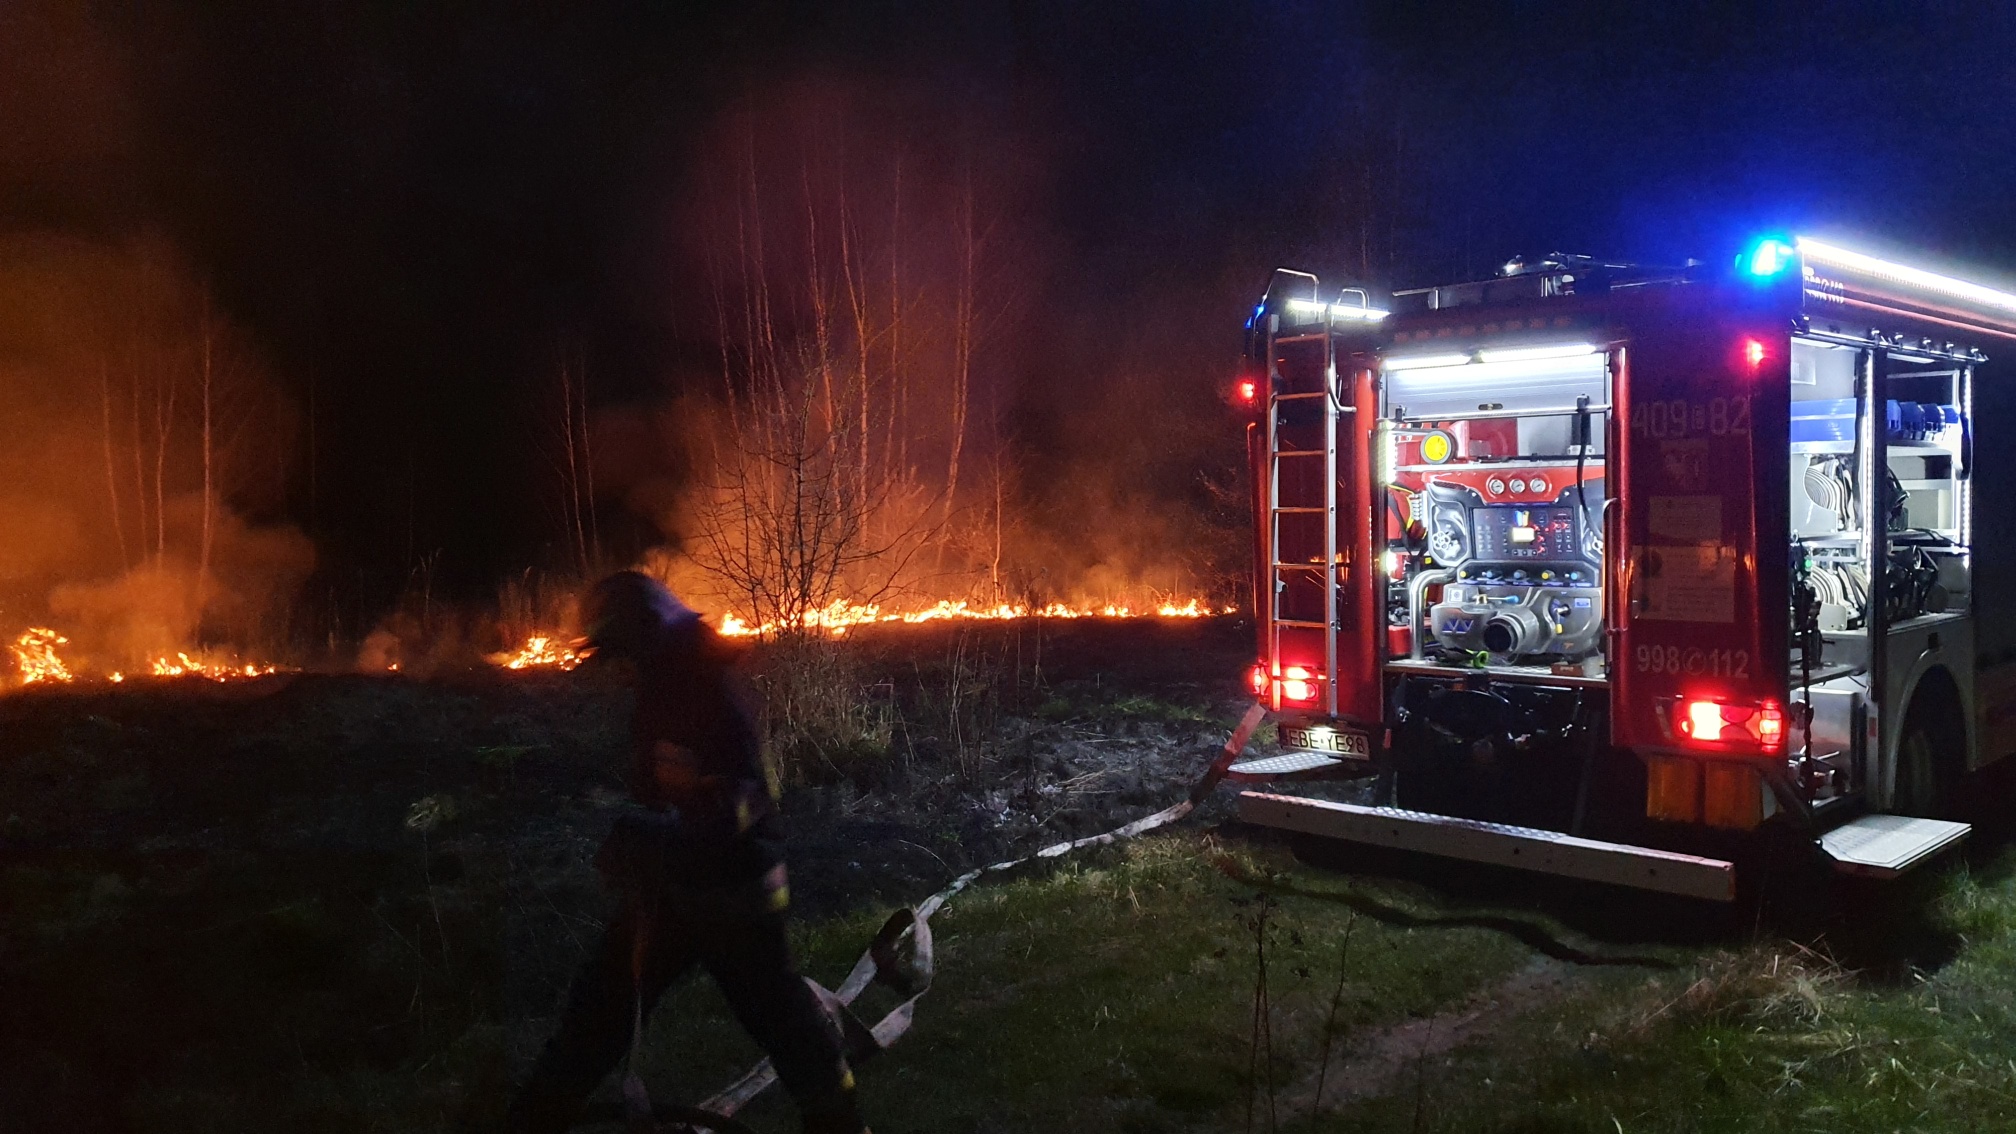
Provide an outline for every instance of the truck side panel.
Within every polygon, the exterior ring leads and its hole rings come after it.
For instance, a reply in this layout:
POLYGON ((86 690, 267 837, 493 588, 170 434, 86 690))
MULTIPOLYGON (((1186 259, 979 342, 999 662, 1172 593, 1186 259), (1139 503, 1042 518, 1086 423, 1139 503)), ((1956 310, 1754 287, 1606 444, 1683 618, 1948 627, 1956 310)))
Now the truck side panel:
POLYGON ((1621 547, 1609 550, 1622 578, 1611 670, 1614 694, 1613 742, 1636 750, 1686 748, 1678 717, 1685 702, 1702 699, 1759 705, 1786 702, 1788 580, 1786 543, 1789 333, 1783 319, 1732 317, 1706 304, 1679 304, 1630 328, 1624 357, 1623 408, 1618 425, 1623 464, 1621 547))
MULTIPOLYGON (((1972 609, 1974 613, 1977 665, 1975 732, 1979 760, 1985 762, 2016 752, 2016 448, 1999 439, 2000 425, 2016 421, 2016 386, 2009 385, 2016 367, 1992 359, 1976 369, 1973 386, 1971 493, 1972 501, 1972 609)), ((2001 352, 2016 350, 2016 343, 1990 342, 1987 348, 2001 352)))

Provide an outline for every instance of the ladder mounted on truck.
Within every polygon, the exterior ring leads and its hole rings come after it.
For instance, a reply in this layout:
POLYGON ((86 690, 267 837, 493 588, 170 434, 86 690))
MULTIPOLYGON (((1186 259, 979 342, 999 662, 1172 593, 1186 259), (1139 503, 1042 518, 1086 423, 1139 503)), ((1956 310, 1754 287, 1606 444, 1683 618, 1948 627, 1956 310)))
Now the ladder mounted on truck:
MULTIPOLYGON (((1267 364, 1265 379, 1265 482, 1263 487, 1270 567, 1267 583, 1269 658, 1282 658, 1282 632, 1316 631, 1322 635, 1324 664, 1321 675, 1302 675, 1301 680, 1320 677, 1323 687, 1320 705, 1332 717, 1339 711, 1335 679, 1338 657, 1339 552, 1337 531, 1338 491, 1337 441, 1339 417, 1356 409, 1341 405, 1337 394, 1334 339, 1316 275, 1277 268, 1276 282, 1285 276, 1308 280, 1311 299, 1283 305, 1316 309, 1320 317, 1299 328, 1281 332, 1279 312, 1269 316, 1267 364), (1321 516, 1321 561, 1283 559, 1282 520, 1297 515, 1321 516), (1321 441, 1317 447, 1283 448, 1284 413, 1306 420, 1312 410, 1321 417, 1321 441), (1293 617, 1298 611, 1283 609, 1292 585, 1314 581, 1320 589, 1321 620, 1293 617), (1311 383, 1307 374, 1283 374, 1283 347, 1318 348, 1322 357, 1318 383, 1311 383), (1307 465, 1320 462, 1320 499, 1307 499, 1307 465), (1287 482, 1299 488, 1292 503, 1284 500, 1284 461, 1297 463, 1287 482)), ((1271 689, 1272 709, 1280 710, 1280 685, 1271 689)), ((1292 681, 1295 674, 1276 674, 1292 681)))

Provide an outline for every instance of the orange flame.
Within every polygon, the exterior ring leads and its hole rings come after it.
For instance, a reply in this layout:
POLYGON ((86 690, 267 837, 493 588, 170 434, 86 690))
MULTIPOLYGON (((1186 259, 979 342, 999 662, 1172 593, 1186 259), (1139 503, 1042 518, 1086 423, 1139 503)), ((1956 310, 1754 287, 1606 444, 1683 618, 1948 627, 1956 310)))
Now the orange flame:
MULTIPOLYGON (((802 626, 838 636, 857 626, 898 623, 917 624, 945 620, 971 620, 1000 621, 1033 617, 1057 619, 1101 618, 1200 618, 1233 611, 1237 608, 1216 609, 1194 597, 1180 604, 1169 600, 1153 607, 1135 607, 1130 605, 1078 606, 1054 603, 1038 607, 1007 603, 990 606, 975 606, 963 601, 944 600, 923 608, 900 612, 886 612, 879 605, 854 603, 842 600, 802 615, 802 626)), ((731 612, 720 619, 719 632, 727 636, 768 636, 784 628, 782 623, 772 621, 755 626, 731 612)))
MULTIPOLYGON (((905 611, 886 611, 880 605, 839 601, 803 615, 803 626, 838 637, 861 625, 914 624, 951 620, 1002 621, 1033 617, 1057 619, 1106 618, 1201 618, 1233 613, 1234 607, 1215 608, 1196 597, 1183 602, 1166 601, 1150 608, 1127 605, 1078 606, 1056 603, 1035 607, 1015 604, 975 605, 965 601, 943 600, 929 606, 905 611)), ((489 655, 491 663, 512 670, 547 668, 571 670, 586 659, 553 634, 532 635, 517 650, 489 655)), ((768 636, 783 628, 777 621, 753 625, 732 612, 720 617, 716 630, 726 637, 768 636)))
MULTIPOLYGON (((21 633, 10 645, 23 685, 70 682, 95 679, 93 674, 73 670, 58 654, 58 648, 70 644, 65 636, 47 627, 32 627, 21 633)), ((178 650, 172 657, 158 656, 142 672, 157 677, 200 677, 219 682, 256 678, 283 672, 283 666, 202 659, 178 650)), ((130 676, 121 670, 103 672, 102 680, 114 684, 124 684, 130 676)))
POLYGON ((520 670, 531 668, 554 668, 570 670, 578 666, 584 659, 573 649, 561 643, 556 635, 536 635, 529 638, 517 651, 491 655, 488 660, 507 669, 520 670))
POLYGON ((38 627, 25 630, 15 641, 12 650, 16 658, 23 685, 47 682, 71 682, 74 676, 57 654, 56 647, 68 644, 68 639, 51 629, 38 627))
MULTIPOLYGON (((165 677, 198 676, 221 682, 238 679, 254 678, 273 674, 279 671, 277 666, 212 662, 193 658, 186 652, 178 651, 173 660, 166 657, 157 657, 152 663, 153 676, 165 677)), ((115 673, 113 680, 119 681, 124 679, 115 673)))

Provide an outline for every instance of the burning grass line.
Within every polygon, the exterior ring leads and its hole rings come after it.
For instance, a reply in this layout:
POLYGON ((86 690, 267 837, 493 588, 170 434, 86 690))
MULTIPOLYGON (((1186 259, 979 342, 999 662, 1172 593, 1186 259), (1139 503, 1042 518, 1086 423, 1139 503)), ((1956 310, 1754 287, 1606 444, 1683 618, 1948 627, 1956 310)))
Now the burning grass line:
MULTIPOLYGON (((73 668, 59 655, 58 648, 69 645, 69 639, 57 631, 46 627, 30 627, 16 637, 11 645, 22 687, 40 684, 71 684, 83 680, 100 680, 73 668)), ((224 662, 193 657, 186 651, 176 651, 173 656, 157 655, 143 669, 130 676, 146 675, 165 678, 200 677, 219 682, 251 679, 282 673, 284 666, 237 661, 224 662)), ((125 684, 130 678, 123 669, 106 672, 102 680, 112 684, 125 684)))
POLYGON ((510 670, 522 670, 532 668, 554 668, 565 671, 578 667, 584 658, 572 648, 564 644, 558 634, 537 634, 529 637, 517 650, 489 655, 488 659, 494 664, 510 670))
POLYGON ((718 629, 725 636, 771 637, 797 623, 797 628, 824 631, 838 637, 854 627, 889 624, 921 624, 940 621, 1011 621, 1024 619, 1143 618, 1201 618, 1235 612, 1233 607, 1217 608, 1193 598, 1181 602, 1167 601, 1143 608, 1130 605, 1073 606, 1059 603, 1036 606, 1004 603, 991 606, 975 606, 964 600, 942 600, 930 606, 908 611, 887 611, 879 604, 838 600, 822 608, 805 612, 794 619, 779 619, 753 623, 732 612, 723 616, 718 629))

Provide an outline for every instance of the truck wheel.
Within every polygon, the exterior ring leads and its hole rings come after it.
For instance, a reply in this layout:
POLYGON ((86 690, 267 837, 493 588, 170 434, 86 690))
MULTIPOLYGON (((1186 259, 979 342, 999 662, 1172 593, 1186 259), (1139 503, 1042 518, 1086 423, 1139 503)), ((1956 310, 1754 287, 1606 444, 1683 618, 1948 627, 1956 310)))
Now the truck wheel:
POLYGON ((1917 698, 1908 713, 1896 753, 1896 772, 1890 811, 1917 818, 1947 818, 1953 807, 1953 774, 1959 741, 1954 734, 1958 731, 1944 715, 1942 698, 1917 698))

